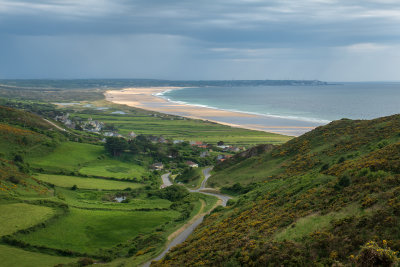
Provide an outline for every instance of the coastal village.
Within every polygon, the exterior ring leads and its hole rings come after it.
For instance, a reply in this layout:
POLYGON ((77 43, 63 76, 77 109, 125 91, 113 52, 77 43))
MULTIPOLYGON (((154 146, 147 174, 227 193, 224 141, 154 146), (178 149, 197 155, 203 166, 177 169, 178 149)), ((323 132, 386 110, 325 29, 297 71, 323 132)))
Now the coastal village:
MULTIPOLYGON (((188 141, 178 139, 174 140, 169 140, 154 133, 154 135, 145 136, 154 144, 168 144, 177 145, 185 143, 185 142, 193 148, 198 150, 198 158, 213 158, 216 164, 220 163, 232 157, 237 153, 246 150, 245 146, 239 147, 225 144, 224 141, 220 141, 215 144, 210 144, 199 141, 192 140, 188 141)), ((102 142, 105 143, 108 137, 112 137, 123 138, 127 140, 132 140, 138 136, 135 132, 131 131, 126 136, 119 133, 116 127, 108 125, 102 121, 94 120, 90 117, 86 120, 80 120, 75 117, 71 117, 69 113, 66 113, 55 117, 54 120, 59 122, 71 129, 80 130, 103 136, 102 142)), ((150 169, 159 171, 164 169, 164 164, 160 162, 156 162, 150 166, 150 169)), ((199 168, 199 163, 189 160, 184 162, 187 167, 195 168, 199 168)), ((169 155, 168 158, 174 158, 174 155, 169 155)))

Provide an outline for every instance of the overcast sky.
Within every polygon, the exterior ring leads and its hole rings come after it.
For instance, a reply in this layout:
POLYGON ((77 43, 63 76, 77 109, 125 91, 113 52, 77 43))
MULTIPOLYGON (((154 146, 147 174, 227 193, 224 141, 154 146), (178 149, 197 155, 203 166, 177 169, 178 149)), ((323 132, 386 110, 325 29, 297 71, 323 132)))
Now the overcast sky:
POLYGON ((0 78, 148 78, 171 79, 316 79, 330 81, 400 81, 400 0, 201 0, 195 1, 179 0, 0 0, 0 78))

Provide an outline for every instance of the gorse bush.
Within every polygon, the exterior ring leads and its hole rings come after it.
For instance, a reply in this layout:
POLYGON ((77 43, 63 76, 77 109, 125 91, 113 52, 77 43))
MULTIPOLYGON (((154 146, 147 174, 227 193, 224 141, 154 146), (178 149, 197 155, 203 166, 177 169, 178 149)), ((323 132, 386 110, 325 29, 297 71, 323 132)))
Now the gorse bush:
POLYGON ((382 247, 378 245, 378 243, 374 241, 370 241, 363 246, 362 247, 359 254, 355 258, 351 257, 357 265, 355 266, 364 267, 376 267, 374 266, 390 267, 394 266, 399 262, 399 258, 397 257, 398 253, 390 249, 387 245, 387 241, 383 239, 382 243, 382 247))

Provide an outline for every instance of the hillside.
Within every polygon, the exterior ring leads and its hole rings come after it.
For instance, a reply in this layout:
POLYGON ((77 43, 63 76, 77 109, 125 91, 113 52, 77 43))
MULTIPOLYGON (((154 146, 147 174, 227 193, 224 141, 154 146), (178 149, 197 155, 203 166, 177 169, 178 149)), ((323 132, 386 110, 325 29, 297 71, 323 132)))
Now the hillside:
MULTIPOLYGON (((160 189, 160 173, 156 171, 152 172, 148 167, 156 159, 162 158, 159 150, 166 149, 168 144, 151 145, 151 141, 145 136, 138 137, 117 156, 111 154, 106 148, 107 140, 103 143, 102 136, 77 130, 63 130, 54 126, 40 116, 18 109, 0 106, 0 214, 0 261, 5 266, 54 266, 60 264, 64 266, 83 266, 94 263, 107 263, 111 266, 124 264, 136 266, 149 260, 162 251, 169 237, 199 213, 206 212, 213 208, 218 200, 214 197, 195 193, 190 194, 184 187, 178 186, 160 189)), ((38 111, 50 111, 41 114, 52 114, 51 106, 36 105, 38 111)), ((184 151, 190 155, 198 152, 188 145, 184 151)), ((128 145, 128 141, 121 137, 120 141, 128 145)))
POLYGON ((372 120, 354 120, 343 119, 318 128, 304 135, 275 148, 269 149, 260 148, 259 152, 239 155, 216 167, 215 173, 210 179, 209 184, 227 189, 240 188, 248 188, 247 193, 230 202, 227 208, 214 212, 204 220, 187 241, 173 249, 162 261, 154 263, 154 266, 312 266, 330 265, 389 266, 397 259, 394 252, 400 250, 400 154, 400 114, 372 120), (236 183, 236 187, 225 186, 236 183))

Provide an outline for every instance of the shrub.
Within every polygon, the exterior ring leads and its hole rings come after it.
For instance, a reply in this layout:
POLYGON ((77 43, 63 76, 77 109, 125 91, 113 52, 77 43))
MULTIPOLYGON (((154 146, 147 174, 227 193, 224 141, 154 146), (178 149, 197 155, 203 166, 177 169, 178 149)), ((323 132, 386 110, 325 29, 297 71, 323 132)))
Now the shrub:
POLYGON ((362 201, 361 206, 362 204, 362 208, 367 208, 373 206, 377 201, 376 197, 374 197, 366 196, 362 201))
POLYGON ((338 183, 340 186, 345 187, 346 187, 350 185, 350 178, 346 175, 345 175, 341 177, 338 183))
POLYGON ((93 259, 89 258, 85 258, 87 257, 83 258, 82 258, 78 260, 78 261, 79 266, 85 266, 94 264, 94 263, 93 259))
POLYGON ((380 149, 384 147, 390 143, 386 140, 384 140, 380 142, 377 144, 378 149, 379 148, 380 149))
POLYGON ((71 190, 75 190, 74 191, 78 189, 77 185, 73 185, 71 188, 71 190))
POLYGON ((20 179, 14 176, 10 176, 7 180, 15 184, 19 184, 20 183, 20 179))
POLYGON ((321 168, 320 171, 321 172, 322 172, 329 169, 329 163, 324 164, 321 168))
POLYGON ((14 161, 16 162, 20 162, 20 163, 24 162, 23 158, 20 154, 16 154, 14 157, 14 161))
POLYGON ((357 266, 369 267, 378 266, 382 266, 387 267, 396 266, 394 265, 400 261, 397 256, 397 252, 392 251, 387 245, 387 243, 384 239, 382 243, 383 244, 383 248, 379 246, 376 242, 372 241, 369 242, 361 248, 360 253, 355 258, 355 262, 357 266))
POLYGON ((173 202, 181 200, 189 194, 188 190, 182 186, 174 185, 155 191, 154 194, 155 195, 161 198, 169 200, 173 202))

